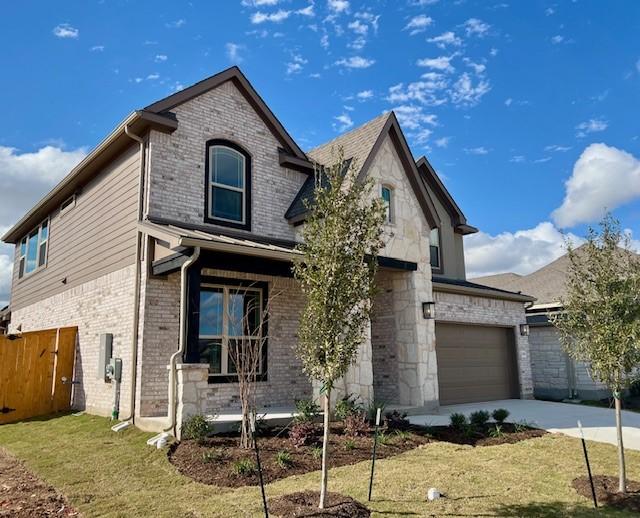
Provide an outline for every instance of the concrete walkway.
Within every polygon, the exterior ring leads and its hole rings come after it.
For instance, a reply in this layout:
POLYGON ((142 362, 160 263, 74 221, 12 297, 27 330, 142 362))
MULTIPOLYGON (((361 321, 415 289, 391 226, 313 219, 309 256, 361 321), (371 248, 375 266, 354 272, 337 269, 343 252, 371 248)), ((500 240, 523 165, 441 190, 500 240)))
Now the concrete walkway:
MULTIPOLYGON (((479 410, 486 410, 491 411, 498 408, 506 408, 510 413, 508 421, 512 422, 525 421, 535 426, 554 433, 561 433, 574 437, 579 437, 577 421, 581 421, 586 439, 616 445, 615 415, 612 409, 593 407, 577 404, 570 404, 531 400, 501 400, 497 401, 446 406, 441 407, 438 414, 409 416, 408 418, 413 424, 438 426, 449 424, 449 415, 456 412, 468 415, 472 412, 479 410)), ((626 448, 640 450, 640 413, 628 411, 622 411, 623 431, 623 441, 626 448)))

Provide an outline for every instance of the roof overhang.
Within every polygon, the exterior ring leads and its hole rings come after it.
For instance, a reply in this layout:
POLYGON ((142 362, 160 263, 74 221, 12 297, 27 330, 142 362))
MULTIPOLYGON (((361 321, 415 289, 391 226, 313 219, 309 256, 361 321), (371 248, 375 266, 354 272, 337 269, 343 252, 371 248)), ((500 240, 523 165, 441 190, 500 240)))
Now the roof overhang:
POLYGON ((310 160, 302 159, 293 155, 285 150, 279 147, 279 164, 284 167, 308 174, 313 174, 315 170, 315 164, 310 160))
POLYGON ((2 237, 2 241, 9 243, 15 243, 47 217, 50 213, 66 199, 75 193, 99 171, 118 155, 136 142, 125 134, 125 128, 137 135, 141 135, 152 128, 169 134, 179 127, 177 121, 171 117, 160 115, 143 110, 138 110, 129 115, 46 195, 2 237))
POLYGON ((524 303, 534 301, 535 298, 527 295, 516 293, 508 292, 501 290, 495 290, 488 287, 470 286, 434 281, 432 283, 434 291, 439 292, 473 296, 495 299, 515 301, 524 303))

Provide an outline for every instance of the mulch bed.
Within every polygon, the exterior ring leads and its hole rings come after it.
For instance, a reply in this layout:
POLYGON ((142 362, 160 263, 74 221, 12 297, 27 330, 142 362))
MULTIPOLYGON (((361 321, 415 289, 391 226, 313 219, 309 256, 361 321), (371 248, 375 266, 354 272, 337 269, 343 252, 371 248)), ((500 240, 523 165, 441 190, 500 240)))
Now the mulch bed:
MULTIPOLYGON (((618 477, 602 475, 595 475, 593 478, 598 503, 621 509, 631 511, 640 512, 640 482, 627 480, 627 494, 622 494, 618 493, 618 485, 619 481, 618 477)), ((578 494, 592 501, 592 493, 588 476, 582 476, 572 480, 572 485, 578 494)))
POLYGON ((67 517, 80 515, 68 503, 64 497, 52 487, 44 483, 29 471, 16 459, 0 448, 0 517, 8 516, 29 518, 52 517, 67 517))
POLYGON ((487 425, 476 431, 467 433, 462 431, 457 430, 450 426, 443 426, 431 427, 429 430, 432 436, 438 440, 462 445, 481 446, 494 446, 502 444, 513 444, 525 440, 542 436, 548 433, 544 430, 520 426, 510 423, 504 423, 501 427, 502 435, 491 437, 490 432, 494 429, 494 425, 487 425))
MULTIPOLYGON (((255 451, 238 448, 238 436, 215 436, 200 442, 189 440, 180 442, 169 449, 169 460, 183 474, 205 484, 227 487, 237 487, 259 484, 258 474, 239 475, 234 472, 234 462, 245 459, 255 462, 255 451), (203 457, 209 450, 224 456, 209 462, 204 462, 203 457)), ((295 448, 284 430, 279 436, 275 430, 266 435, 258 438, 261 464, 265 483, 292 476, 321 469, 321 459, 313 454, 314 445, 295 448), (290 452, 292 464, 285 469, 276 463, 276 455, 282 451, 290 452)), ((362 437, 349 437, 345 435, 342 426, 336 423, 332 428, 330 438, 330 468, 344 466, 370 459, 373 442, 372 434, 362 437)), ((397 455, 432 441, 425 429, 413 429, 405 439, 400 437, 393 432, 387 432, 389 439, 387 444, 378 444, 377 459, 397 455)), ((318 436, 316 446, 321 445, 321 435, 318 436)))
POLYGON ((352 518, 368 518, 371 512, 362 504, 349 497, 336 493, 328 493, 325 502, 325 509, 318 509, 319 496, 319 492, 311 491, 305 491, 286 495, 276 498, 270 499, 268 502, 269 513, 275 516, 290 517, 294 518, 303 517, 329 517, 352 518))

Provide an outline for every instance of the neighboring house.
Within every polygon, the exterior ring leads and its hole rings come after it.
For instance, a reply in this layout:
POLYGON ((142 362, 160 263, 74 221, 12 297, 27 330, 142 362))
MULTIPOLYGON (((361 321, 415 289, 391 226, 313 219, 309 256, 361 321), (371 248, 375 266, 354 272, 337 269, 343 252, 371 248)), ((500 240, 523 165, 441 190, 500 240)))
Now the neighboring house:
MULTIPOLYGON (((548 315, 562 310, 561 300, 564 296, 567 276, 570 263, 569 256, 566 254, 542 268, 528 275, 520 275, 513 273, 507 273, 477 278, 475 281, 498 288, 529 293, 535 297, 537 302, 526 309, 527 319, 530 329, 529 339, 535 397, 558 400, 576 398, 588 400, 602 399, 611 395, 606 386, 592 379, 587 363, 574 361, 564 350, 559 338, 558 332, 549 320, 548 315)), ((575 252, 581 254, 579 247, 575 252)))
POLYGON ((303 296, 290 270, 306 215, 304 200, 313 200, 315 164, 330 164, 339 146, 358 169, 360 176, 374 178, 376 193, 387 202, 386 244, 379 257, 378 293, 370 326, 356 363, 338 388, 368 400, 384 401, 387 405, 434 410, 439 404, 533 396, 528 339, 518 331, 525 320, 524 305, 532 297, 466 282, 462 236, 475 232, 424 157, 415 162, 394 113, 387 113, 307 153, 301 150, 236 66, 131 114, 2 238, 16 247, 11 303, 11 328, 23 331, 73 325, 79 328, 73 406, 103 415, 111 412, 115 387, 98 371, 101 334, 113 334, 113 356, 123 360, 119 416, 126 420, 133 411, 138 426, 156 430, 189 414, 230 412, 238 408, 238 392, 228 351, 238 333, 224 316, 234 302, 263 304, 273 294, 266 349, 261 368, 256 402, 262 407, 292 407, 296 399, 311 397, 315 392, 294 352, 303 296))

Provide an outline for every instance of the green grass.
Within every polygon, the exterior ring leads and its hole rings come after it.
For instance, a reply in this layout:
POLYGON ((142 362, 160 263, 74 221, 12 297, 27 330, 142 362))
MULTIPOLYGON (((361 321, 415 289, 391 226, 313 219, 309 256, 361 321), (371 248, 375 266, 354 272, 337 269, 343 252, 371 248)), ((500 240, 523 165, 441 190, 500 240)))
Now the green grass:
MULTIPOLYGON (((0 426, 0 445, 24 461, 35 473, 67 495, 73 505, 86 516, 168 517, 223 516, 261 516, 261 503, 259 487, 228 489, 200 484, 178 474, 166 458, 166 452, 146 446, 145 441, 150 435, 131 428, 117 434, 110 431, 108 419, 84 415, 79 417, 69 416, 0 426)), ((475 448, 445 443, 434 443, 376 463, 376 477, 371 508, 374 516, 583 516, 624 515, 612 510, 595 514, 587 499, 577 496, 569 484, 573 478, 584 473, 581 445, 576 439, 558 435, 548 436, 511 445, 475 448), (448 497, 430 504, 424 500, 429 486, 437 488, 448 497)), ((370 463, 364 462, 331 470, 329 480, 330 490, 344 493, 366 503, 370 463)), ((319 471, 278 481, 267 486, 268 497, 306 489, 318 489, 319 471)), ((589 443, 593 472, 615 474, 615 448, 609 445, 589 443)), ((640 481, 640 452, 628 451, 629 477, 640 481)))

